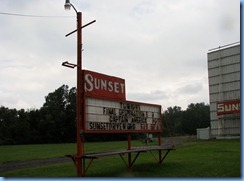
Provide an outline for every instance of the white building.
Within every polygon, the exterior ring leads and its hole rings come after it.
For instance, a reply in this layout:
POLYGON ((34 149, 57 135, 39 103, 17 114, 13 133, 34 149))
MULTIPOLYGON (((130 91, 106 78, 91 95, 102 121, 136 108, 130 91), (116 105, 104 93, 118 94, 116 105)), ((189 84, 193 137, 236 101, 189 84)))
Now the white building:
POLYGON ((240 136, 240 73, 240 43, 234 43, 232 44, 223 46, 213 49, 209 50, 208 55, 208 70, 209 86, 210 108, 210 113, 211 125, 210 123, 211 131, 211 136, 214 138, 231 138, 240 136))

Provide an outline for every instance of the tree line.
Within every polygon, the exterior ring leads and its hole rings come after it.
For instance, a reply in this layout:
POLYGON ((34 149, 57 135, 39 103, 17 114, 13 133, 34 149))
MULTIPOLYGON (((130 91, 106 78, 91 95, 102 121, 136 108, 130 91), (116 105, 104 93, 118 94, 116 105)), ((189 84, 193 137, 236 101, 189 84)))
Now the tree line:
POLYGON ((187 109, 183 111, 180 107, 176 106, 167 108, 162 114, 163 132, 162 134, 165 136, 171 136, 190 135, 196 135, 196 132, 198 128, 206 128, 210 126, 210 106, 205 104, 206 103, 195 103, 197 104, 190 103, 192 104, 188 105, 187 109))
MULTIPOLYGON (((69 143, 76 142, 76 88, 69 89, 68 85, 63 85, 49 94, 45 98, 45 102, 40 109, 31 109, 27 110, 21 109, 20 110, 14 109, 10 109, 1 105, 0 110, 0 145, 21 144, 31 144, 54 143, 69 143)), ((176 106, 167 108, 162 114, 163 131, 162 136, 170 136, 183 135, 196 134, 196 129, 210 126, 210 120, 209 105, 205 105, 204 103, 193 104, 192 102, 184 112, 181 108, 176 106)), ((127 134, 102 134, 102 136, 98 134, 85 134, 85 141, 125 140, 127 138, 127 134)), ((132 134, 133 138, 144 138, 146 134, 132 134)))

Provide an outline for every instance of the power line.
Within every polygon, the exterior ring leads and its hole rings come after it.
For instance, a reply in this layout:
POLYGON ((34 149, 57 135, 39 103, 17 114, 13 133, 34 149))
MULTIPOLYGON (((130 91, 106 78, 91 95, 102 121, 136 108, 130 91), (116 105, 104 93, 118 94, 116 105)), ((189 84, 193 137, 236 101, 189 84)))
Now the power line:
POLYGON ((41 18, 70 18, 75 16, 50 16, 36 15, 24 14, 20 14, 10 13, 0 12, 1 15, 14 16, 26 17, 41 18))

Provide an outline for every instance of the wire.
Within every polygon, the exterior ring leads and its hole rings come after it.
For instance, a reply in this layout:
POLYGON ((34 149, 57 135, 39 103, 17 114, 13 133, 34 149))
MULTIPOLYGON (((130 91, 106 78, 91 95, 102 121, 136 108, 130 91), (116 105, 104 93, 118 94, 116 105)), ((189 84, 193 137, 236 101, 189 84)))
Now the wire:
POLYGON ((16 16, 27 17, 42 18, 70 18, 75 16, 50 16, 36 15, 21 14, 10 13, 0 12, 1 15, 16 16))

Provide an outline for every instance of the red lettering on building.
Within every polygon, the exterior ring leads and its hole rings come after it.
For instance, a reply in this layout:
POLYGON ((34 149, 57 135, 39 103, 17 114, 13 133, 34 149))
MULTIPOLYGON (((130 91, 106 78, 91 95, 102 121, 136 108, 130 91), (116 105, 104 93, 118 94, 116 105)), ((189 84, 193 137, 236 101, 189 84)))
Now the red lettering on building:
POLYGON ((217 105, 217 115, 230 114, 239 114, 240 112, 240 100, 231 100, 233 101, 218 102, 217 105))

